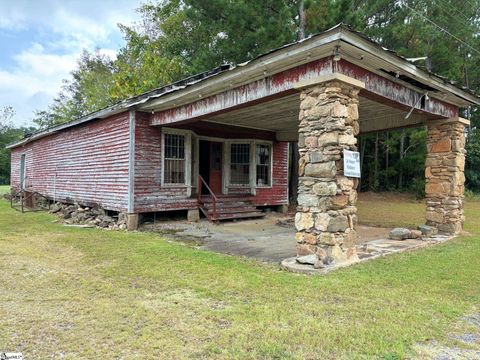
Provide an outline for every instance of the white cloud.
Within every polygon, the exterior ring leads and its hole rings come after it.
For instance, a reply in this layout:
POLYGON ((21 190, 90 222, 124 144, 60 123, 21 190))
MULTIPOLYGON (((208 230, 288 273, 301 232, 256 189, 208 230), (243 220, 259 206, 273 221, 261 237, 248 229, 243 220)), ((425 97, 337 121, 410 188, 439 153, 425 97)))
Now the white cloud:
POLYGON ((18 0, 14 1, 0 1, 0 28, 11 33, 19 32, 36 34, 28 46, 18 52, 9 59, 3 59, 0 52, 0 105, 14 105, 17 114, 13 120, 18 124, 28 124, 33 116, 33 110, 46 108, 61 88, 62 82, 74 68, 82 49, 94 50, 98 48, 100 52, 113 58, 116 56, 116 51, 121 44, 121 38, 117 23, 130 24, 136 16, 135 9, 141 4, 136 0, 73 1, 72 2, 55 0, 41 1, 18 0), (1 65, 9 63, 8 67, 1 65))

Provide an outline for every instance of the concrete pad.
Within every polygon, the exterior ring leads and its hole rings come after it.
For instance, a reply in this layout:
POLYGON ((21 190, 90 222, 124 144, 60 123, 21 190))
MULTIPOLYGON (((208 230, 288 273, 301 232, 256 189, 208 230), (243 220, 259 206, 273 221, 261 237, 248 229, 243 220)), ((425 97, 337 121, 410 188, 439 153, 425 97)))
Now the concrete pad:
MULTIPOLYGON (((314 269, 312 265, 297 264, 296 259, 296 250, 295 231, 292 217, 281 214, 271 213, 264 218, 251 220, 233 221, 214 224, 205 220, 195 223, 184 221, 167 221, 141 225, 143 230, 158 232, 171 241, 180 242, 200 249, 232 255, 249 257, 263 262, 280 263, 284 269, 305 274, 324 274, 337 268, 351 265, 353 263, 333 264, 321 269, 314 269)), ((420 239, 392 240, 388 238, 391 229, 358 225, 357 232, 359 239, 357 243, 358 262, 366 261, 393 253, 411 250, 427 246, 450 239, 451 237, 439 235, 425 240, 420 239)))

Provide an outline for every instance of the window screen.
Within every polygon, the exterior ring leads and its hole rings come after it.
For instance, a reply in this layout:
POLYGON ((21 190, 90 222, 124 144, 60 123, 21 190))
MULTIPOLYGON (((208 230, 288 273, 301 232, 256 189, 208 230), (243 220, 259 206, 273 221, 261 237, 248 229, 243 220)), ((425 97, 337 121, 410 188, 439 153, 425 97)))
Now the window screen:
POLYGON ((232 184, 247 185, 249 184, 250 164, 250 144, 231 144, 231 159, 230 182, 232 184))

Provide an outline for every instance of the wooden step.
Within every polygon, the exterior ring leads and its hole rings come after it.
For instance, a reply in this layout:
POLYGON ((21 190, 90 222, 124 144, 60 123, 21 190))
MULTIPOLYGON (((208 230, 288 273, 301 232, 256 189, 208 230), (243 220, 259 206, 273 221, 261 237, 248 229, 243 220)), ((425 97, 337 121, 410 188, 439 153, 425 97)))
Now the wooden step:
POLYGON ((253 203, 251 196, 233 195, 231 196, 222 196, 217 198, 216 205, 216 215, 214 218, 213 209, 213 199, 210 197, 202 197, 199 204, 204 214, 212 221, 227 220, 244 218, 256 218, 265 216, 265 212, 259 211, 253 203))
POLYGON ((228 220, 232 219, 249 218, 256 218, 265 216, 265 213, 260 211, 255 211, 253 212, 239 213, 231 214, 225 213, 227 214, 219 214, 216 218, 211 220, 228 220))
MULTIPOLYGON (((217 203, 216 205, 217 209, 222 209, 246 207, 251 207, 253 206, 255 208, 252 204, 253 203, 241 202, 236 202, 232 203, 217 203)), ((207 209, 213 209, 213 203, 207 203, 203 204, 203 207, 207 209)))
MULTIPOLYGON (((233 196, 231 197, 221 197, 217 198, 217 203, 221 203, 240 202, 245 202, 243 201, 251 202, 252 198, 249 196, 233 196)), ((214 200, 210 197, 202 197, 199 202, 206 203, 210 203, 214 200)))
MULTIPOLYGON (((259 211, 255 208, 257 207, 250 206, 248 207, 237 207, 233 208, 217 209, 217 214, 232 214, 239 213, 237 214, 244 213, 254 212, 259 211)), ((213 209, 206 209, 209 214, 213 214, 213 209)))

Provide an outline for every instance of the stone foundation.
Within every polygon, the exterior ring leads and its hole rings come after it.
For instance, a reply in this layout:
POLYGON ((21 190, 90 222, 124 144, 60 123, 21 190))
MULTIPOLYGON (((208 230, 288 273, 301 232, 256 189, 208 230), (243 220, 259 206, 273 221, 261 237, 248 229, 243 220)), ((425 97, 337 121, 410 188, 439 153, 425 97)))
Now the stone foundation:
POLYGON ((445 121, 447 122, 428 125, 427 130, 427 155, 425 172, 426 182, 426 202, 427 210, 426 215, 427 225, 434 226, 441 232, 451 234, 455 234, 459 232, 463 229, 464 217, 464 186, 465 178, 464 174, 465 158, 465 136, 464 129, 465 125, 459 121, 445 121))
POLYGON ((356 189, 358 180, 343 176, 343 149, 356 151, 357 135, 359 131, 358 114, 358 89, 351 85, 337 80, 333 80, 304 89, 301 94, 299 121, 299 176, 298 205, 295 219, 297 247, 297 254, 301 256, 315 253, 319 261, 316 266, 324 266, 334 261, 338 263, 358 260, 355 245, 357 238, 355 228, 357 223, 356 206, 357 194, 356 189))

